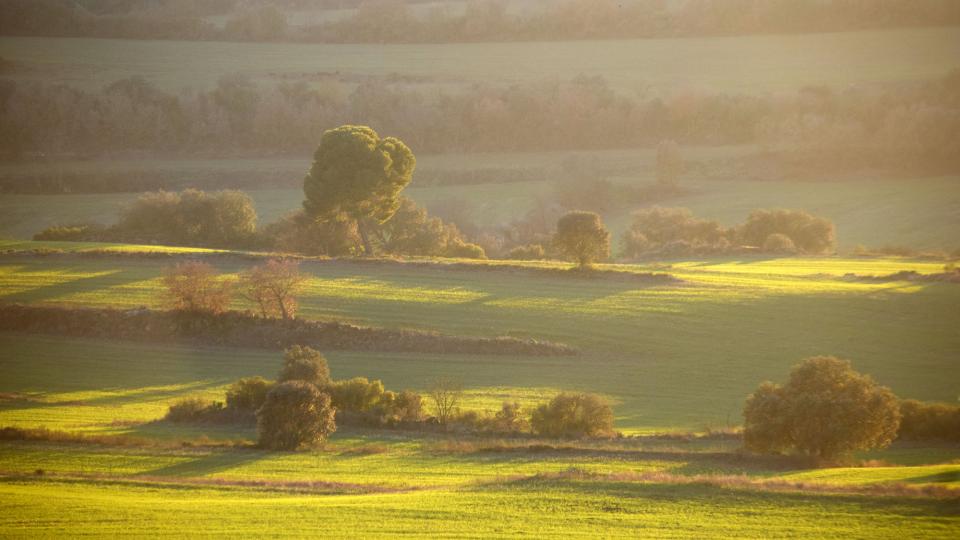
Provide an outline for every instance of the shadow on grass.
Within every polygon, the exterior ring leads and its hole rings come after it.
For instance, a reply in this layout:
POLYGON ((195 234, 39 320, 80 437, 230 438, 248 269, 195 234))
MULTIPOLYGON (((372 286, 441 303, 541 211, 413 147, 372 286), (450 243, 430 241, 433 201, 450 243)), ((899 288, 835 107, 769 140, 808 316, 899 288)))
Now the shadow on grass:
MULTIPOLYGON (((89 292, 121 286, 131 283, 144 280, 145 276, 140 272, 125 270, 108 270, 106 274, 71 279, 67 281, 38 287, 3 297, 4 302, 17 303, 39 302, 57 299, 67 295, 83 292, 89 292)), ((65 272, 86 272, 90 269, 68 268, 61 269, 65 272)))
MULTIPOLYGON (((910 478, 903 480, 908 483, 951 483, 960 482, 960 470, 954 470, 952 471, 946 471, 938 473, 910 478)), ((960 496, 960 490, 958 490, 958 496, 960 496)))
POLYGON ((258 461, 269 455, 265 450, 230 450, 203 455, 192 460, 142 472, 136 476, 200 477, 230 470, 258 461))

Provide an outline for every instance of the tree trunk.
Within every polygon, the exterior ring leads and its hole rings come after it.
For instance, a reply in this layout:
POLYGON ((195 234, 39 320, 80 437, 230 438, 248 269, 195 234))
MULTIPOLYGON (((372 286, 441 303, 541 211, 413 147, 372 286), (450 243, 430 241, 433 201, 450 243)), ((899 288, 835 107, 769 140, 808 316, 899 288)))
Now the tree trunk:
POLYGON ((364 249, 364 256, 369 257, 374 255, 373 247, 370 241, 366 221, 362 219, 357 220, 358 231, 361 237, 364 249))

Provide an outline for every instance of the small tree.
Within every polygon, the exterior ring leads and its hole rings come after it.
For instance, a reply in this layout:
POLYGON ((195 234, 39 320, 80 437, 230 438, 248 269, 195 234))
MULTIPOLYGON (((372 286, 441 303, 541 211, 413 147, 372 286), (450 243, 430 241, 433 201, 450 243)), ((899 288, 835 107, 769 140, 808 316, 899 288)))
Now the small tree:
POLYGON ((594 394, 582 393, 561 393, 553 398, 548 404, 541 405, 531 414, 531 425, 534 431, 541 435, 551 437, 592 437, 608 435, 613 431, 613 414, 612 409, 605 399, 594 394))
POLYGON ((761 453, 776 453, 796 451, 819 460, 829 461, 857 450, 886 447, 896 436, 901 417, 897 398, 888 388, 878 385, 869 377, 853 370, 849 361, 828 357, 814 357, 806 360, 794 367, 786 384, 782 386, 768 382, 763 383, 747 400, 744 412, 745 423, 744 440, 747 448, 761 453))
POLYGON ((433 402, 437 419, 441 425, 446 425, 453 417, 459 409, 459 404, 462 398, 463 392, 462 384, 460 382, 450 378, 443 377, 432 380, 428 394, 433 402))
POLYGON ((603 224, 600 216, 592 212, 574 211, 562 216, 557 224, 557 229, 553 240, 556 247, 576 262, 581 269, 590 268, 595 261, 608 257, 610 253, 610 234, 603 224))
POLYGON ((190 261, 173 266, 164 270, 162 280, 165 287, 164 300, 172 309, 189 312, 221 313, 227 310, 231 297, 232 283, 222 279, 218 279, 216 271, 211 265, 197 261, 190 261))
POLYGON ((278 317, 285 319, 291 319, 295 317, 297 306, 296 298, 308 276, 299 271, 299 263, 291 259, 282 260, 272 259, 266 263, 255 267, 244 273, 241 278, 241 286, 244 297, 256 304, 263 318, 278 317))
POLYGON ((331 384, 330 371, 326 359, 320 352, 308 347, 303 347, 295 345, 284 351, 284 363, 279 376, 279 382, 296 381, 302 381, 310 383, 322 390, 326 388, 331 384))
POLYGON ((316 387, 309 383, 301 381, 289 381, 276 385, 267 395, 264 404, 257 412, 258 432, 259 443, 262 447, 279 450, 294 450, 319 443, 336 430, 335 417, 335 410, 328 395, 320 392, 316 387))

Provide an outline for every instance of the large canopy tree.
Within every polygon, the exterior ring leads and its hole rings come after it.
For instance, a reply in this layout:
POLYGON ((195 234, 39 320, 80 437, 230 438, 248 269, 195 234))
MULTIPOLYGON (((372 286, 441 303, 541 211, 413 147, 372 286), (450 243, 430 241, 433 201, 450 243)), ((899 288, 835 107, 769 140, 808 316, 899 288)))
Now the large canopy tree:
POLYGON ((366 255, 372 255, 373 248, 369 238, 369 224, 373 222, 384 223, 392 217, 400 205, 399 193, 411 182, 416 163, 413 153, 401 140, 391 137, 381 138, 371 127, 346 125, 325 132, 315 153, 312 166, 304 181, 304 208, 313 219, 324 220, 342 213, 356 219, 366 255))

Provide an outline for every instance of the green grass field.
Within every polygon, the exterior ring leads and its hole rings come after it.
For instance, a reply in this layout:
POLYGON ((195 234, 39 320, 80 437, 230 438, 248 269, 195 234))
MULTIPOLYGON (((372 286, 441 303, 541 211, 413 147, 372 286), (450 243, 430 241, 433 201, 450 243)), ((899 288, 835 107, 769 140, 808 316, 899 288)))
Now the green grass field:
MULTIPOLYGON (((770 259, 675 263, 667 271, 686 281, 680 285, 648 287, 620 281, 555 278, 488 271, 478 264, 477 270, 433 270, 392 264, 308 263, 303 266, 312 276, 301 300, 301 317, 338 319, 381 326, 434 329, 453 334, 536 337, 575 345, 583 354, 565 358, 526 358, 329 352, 336 376, 364 375, 382 379, 388 387, 421 389, 438 374, 461 378, 470 389, 473 407, 495 409, 505 398, 528 403, 543 399, 560 388, 603 392, 615 402, 618 427, 628 432, 719 427, 738 422, 744 397, 764 379, 781 380, 792 364, 809 355, 833 354, 847 358, 904 397, 954 401, 958 394, 955 377, 948 377, 960 352, 957 305, 960 289, 951 283, 861 283, 837 279, 844 274, 881 275, 908 268, 927 273, 940 271, 942 263, 865 259, 827 259, 770 259)), ((134 396, 131 412, 142 405, 136 394, 172 397, 219 388, 238 375, 276 373, 276 354, 174 349, 149 345, 87 344, 47 337, 5 336, 0 352, 9 373, 3 390, 53 392, 42 399, 56 402, 104 398, 106 403, 125 403, 125 395, 134 396), (78 388, 45 388, 41 380, 26 384, 40 359, 98 378, 102 372, 115 373, 109 386, 77 380, 78 388), (124 365, 124 357, 152 359, 158 378, 145 381, 141 364, 124 365), (214 364, 232 367, 216 378, 203 367, 214 364)), ((17 258, 0 261, 0 301, 105 306, 159 306, 159 273, 165 262, 122 259, 17 258)), ((32 423, 32 413, 70 420, 55 409, 29 408, 3 412, 4 421, 32 423)), ((79 424, 147 419, 163 409, 161 400, 139 416, 94 417, 79 424)), ((240 266, 221 266, 222 271, 239 272, 240 266)), ((626 270, 650 270, 641 266, 619 266, 626 270)))
POLYGON ((688 92, 759 93, 793 91, 803 85, 825 85, 842 88, 848 85, 936 77, 956 67, 960 48, 960 31, 945 27, 798 35, 525 43, 490 43, 423 45, 352 45, 115 40, 57 38, 0 38, 0 57, 25 65, 10 76, 20 80, 46 80, 97 89, 115 80, 140 74, 168 91, 209 88, 225 73, 244 73, 258 80, 272 80, 279 75, 300 74, 388 75, 394 73, 427 78, 429 84, 512 83, 550 79, 569 80, 579 75, 604 76, 614 87, 629 92, 643 91, 665 94, 688 92))
MULTIPOLYGON (((741 457, 735 452, 739 442, 719 439, 625 439, 621 441, 564 442, 566 449, 529 449, 527 443, 342 428, 320 449, 295 454, 209 444, 255 439, 252 427, 169 424, 158 420, 172 401, 189 395, 221 400, 225 386, 240 376, 277 374, 281 356, 273 351, 106 341, 0 332, 0 426, 45 427, 71 432, 132 435, 153 442, 129 447, 43 442, 0 441, 0 537, 216 535, 495 537, 521 536, 696 538, 720 536, 750 538, 802 537, 953 538, 960 529, 956 492, 960 493, 960 447, 950 444, 898 445, 856 456, 881 466, 805 470, 793 465, 741 457)), ((942 263, 905 260, 824 258, 681 261, 654 266, 610 265, 623 272, 668 271, 685 282, 652 288, 625 281, 580 279, 486 269, 492 262, 456 270, 389 263, 309 262, 302 266, 312 276, 301 302, 304 317, 344 319, 367 324, 435 329, 456 334, 533 336, 576 344, 582 355, 557 358, 501 357, 326 351, 334 378, 364 376, 382 379, 388 388, 422 389, 431 378, 445 374, 465 381, 465 409, 492 411, 505 399, 530 407, 567 388, 603 393, 614 403, 617 427, 627 433, 697 430, 738 424, 744 397, 763 379, 782 380, 791 364, 810 354, 839 354, 904 397, 953 401, 957 395, 955 359, 960 355, 956 284, 902 282, 862 283, 838 279, 846 273, 881 275, 904 269, 939 273, 942 263)), ((158 304, 158 273, 166 262, 126 256, 106 257, 0 255, 0 301, 126 307, 158 304)), ((5 242, 0 249, 67 248, 76 251, 104 248, 95 244, 5 242)), ((222 271, 237 272, 243 266, 221 262, 222 271)), ((556 262, 523 264, 556 268, 556 262)), ((118 244, 118 252, 142 249, 118 244)))

